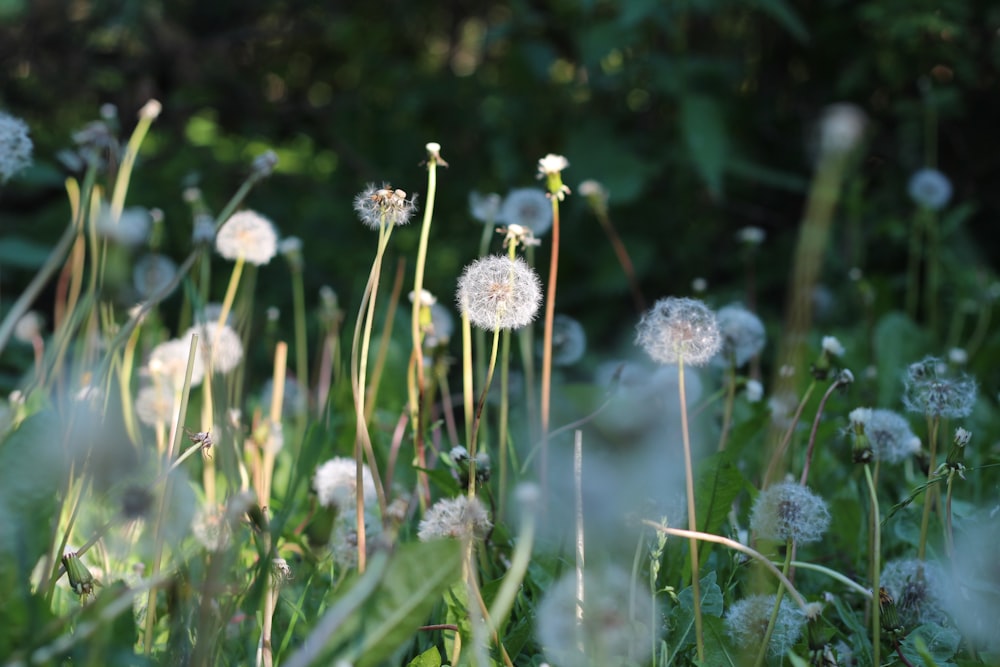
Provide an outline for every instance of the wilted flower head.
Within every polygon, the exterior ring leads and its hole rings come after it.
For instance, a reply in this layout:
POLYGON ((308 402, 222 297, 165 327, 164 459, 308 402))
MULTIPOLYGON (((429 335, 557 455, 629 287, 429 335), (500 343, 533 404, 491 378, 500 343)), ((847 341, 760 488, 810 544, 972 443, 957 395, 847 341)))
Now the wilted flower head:
POLYGON ((971 412, 977 396, 977 386, 975 381, 963 373, 948 377, 948 366, 936 357, 928 357, 910 365, 904 377, 904 392, 903 401, 907 410, 933 417, 956 418, 967 417, 971 412))
POLYGON ((495 193, 482 194, 478 192, 474 191, 469 193, 469 207, 471 216, 475 219, 484 223, 491 224, 497 220, 499 216, 502 199, 500 195, 495 193))
POLYGON ((941 623, 947 618, 943 610, 946 590, 946 580, 941 568, 936 562, 913 559, 897 559, 886 563, 881 574, 880 583, 894 599, 901 621, 909 628, 924 622, 941 623))
POLYGON ((578 621, 577 581, 575 572, 567 573, 548 589, 537 609, 537 637, 548 659, 558 665, 614 667, 645 663, 657 634, 649 625, 651 617, 657 616, 653 599, 643 587, 631 587, 629 574, 619 568, 612 567, 601 570, 585 569, 583 587, 582 621, 578 621))
MULTIPOLYGON (((185 340, 173 339, 160 344, 152 349, 148 363, 148 368, 151 374, 165 383, 174 391, 179 391, 183 386, 188 360, 190 348, 190 337, 185 340)), ((203 381, 205 369, 204 362, 200 354, 195 353, 191 379, 191 386, 197 386, 203 381)))
POLYGON ((370 183, 354 200, 354 208, 362 222, 371 229, 379 229, 383 226, 400 226, 408 223, 416 209, 416 195, 411 199, 407 200, 407 193, 400 189, 395 189, 386 183, 380 187, 370 183))
POLYGON ((531 229, 535 236, 541 236, 551 228, 553 217, 552 204, 541 189, 533 188, 520 188, 511 190, 503 200, 496 221, 500 223, 515 224, 531 229))
POLYGON ((734 362, 737 368, 741 367, 760 352, 763 348, 766 340, 766 335, 764 325, 758 316, 740 305, 729 305, 718 310, 716 314, 723 342, 721 358, 725 363, 734 362))
POLYGON ((443 538, 461 538, 484 537, 492 526, 485 510, 477 498, 462 495, 457 497, 438 500, 427 512, 418 527, 418 536, 421 541, 443 538))
POLYGON ((704 365, 718 353, 723 343, 716 316, 702 301, 693 299, 668 297, 657 301, 652 308, 643 315, 637 327, 636 343, 643 348, 653 360, 665 364, 682 363, 694 366, 704 365))
POLYGON ((253 211, 246 210, 234 213, 219 229, 215 239, 217 252, 224 258, 235 261, 241 257, 247 262, 258 266, 268 264, 277 252, 278 236, 273 224, 265 217, 253 211))
POLYGON ((759 494, 753 506, 750 521, 751 528, 761 539, 783 542, 790 539, 799 544, 819 541, 829 526, 831 518, 825 501, 805 487, 792 482, 783 482, 770 487, 759 494))
MULTIPOLYGON (((748 650, 758 650, 765 634, 775 605, 776 595, 771 595, 752 595, 734 603, 725 614, 725 623, 728 634, 737 645, 748 650)), ((798 642, 807 619, 804 613, 785 597, 781 602, 768 647, 768 654, 773 657, 783 655, 798 642)))
POLYGON ((552 345, 552 361, 555 365, 564 366, 572 365, 582 358, 586 350, 587 341, 585 332, 582 325, 576 320, 568 316, 560 314, 554 317, 553 322, 552 345))
POLYGON ((137 260, 133 270, 133 286, 141 297, 148 298, 166 288, 173 280, 177 273, 176 264, 167 256, 156 253, 150 253, 137 260))
MULTIPOLYGON (((356 463, 354 459, 343 457, 336 457, 327 461, 318 467, 313 478, 313 487, 317 493, 321 506, 343 509, 354 507, 356 502, 356 463)), ((364 501, 366 506, 377 501, 376 492, 373 478, 368 465, 363 465, 362 470, 364 501)))
POLYGON ((152 426, 158 424, 169 424, 173 420, 174 402, 174 395, 172 389, 165 384, 155 383, 139 390, 135 403, 135 410, 138 417, 143 423, 152 426))
POLYGON ((914 173, 911 177, 908 184, 908 194, 915 203, 924 208, 935 211, 944 208, 950 200, 952 195, 952 186, 950 180, 941 172, 932 168, 923 168, 914 173))
POLYGON ((849 418, 856 431, 860 428, 867 439, 875 459, 893 464, 902 462, 920 450, 920 440, 913 432, 908 421, 901 415, 891 410, 881 409, 858 408, 849 413, 849 418))
POLYGON ((230 372, 239 364, 243 357, 243 346, 238 334, 228 325, 219 326, 217 322, 209 322, 190 328, 183 337, 186 343, 190 341, 192 335, 196 333, 199 337, 199 346, 205 362, 211 361, 212 371, 224 374, 230 372))
POLYGON ((564 199, 565 195, 570 193, 570 189, 563 184, 561 172, 569 166, 568 160, 563 156, 549 153, 538 161, 538 178, 546 180, 549 194, 560 201, 564 199))
POLYGON ((32 160, 33 143, 30 138, 28 126, 21 120, 4 112, 0 111, 0 183, 4 183, 14 175, 30 165, 32 160))
POLYGON ((506 329, 518 329, 527 325, 534 319, 542 298, 540 281, 532 268, 521 257, 512 260, 508 257, 495 255, 478 259, 466 267, 458 283, 457 302, 460 310, 468 316, 471 323, 478 327, 489 330, 506 329))

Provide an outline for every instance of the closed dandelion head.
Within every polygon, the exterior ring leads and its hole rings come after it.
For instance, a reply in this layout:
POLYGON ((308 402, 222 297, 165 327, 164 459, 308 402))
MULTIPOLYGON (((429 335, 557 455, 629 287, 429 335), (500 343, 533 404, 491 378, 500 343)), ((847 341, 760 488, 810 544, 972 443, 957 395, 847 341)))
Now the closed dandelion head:
MULTIPOLYGON (((356 507, 356 463, 354 459, 343 457, 336 457, 325 462, 317 468, 312 481, 314 489, 322 506, 343 509, 356 507)), ((376 502, 376 491, 373 478, 368 466, 364 465, 362 471, 364 502, 366 506, 376 502)))
POLYGON ((915 172, 911 177, 908 183, 908 193, 911 199, 919 206, 934 211, 944 208, 950 200, 952 195, 952 185, 949 179, 941 172, 932 168, 924 168, 915 172))
POLYGON ((942 624, 946 619, 945 609, 946 579, 940 566, 936 562, 913 559, 898 559, 887 562, 881 572, 880 583, 893 598, 901 621, 907 628, 927 622, 942 624))
POLYGON ((548 192, 552 196, 561 201, 564 199, 565 195, 570 193, 570 189, 563 184, 561 172, 569 166, 568 160, 563 156, 549 153, 538 161, 538 178, 546 180, 548 192))
POLYGON ((702 301, 693 299, 668 297, 657 301, 651 309, 644 313, 637 327, 636 343, 643 348, 653 360, 663 364, 673 364, 681 361, 686 365, 698 366, 706 364, 718 353, 722 345, 722 338, 716 316, 702 301))
POLYGON ((174 404, 174 393, 166 384, 155 383, 139 390, 135 403, 135 410, 138 417, 143 423, 152 426, 159 424, 170 424, 173 418, 174 404))
POLYGON ((4 112, 0 112, 0 183, 4 183, 31 164, 32 160, 33 143, 29 135, 29 128, 25 122, 4 112))
POLYGON ((169 257, 156 253, 150 253, 140 258, 136 263, 133 269, 133 286, 142 298, 147 299, 167 288, 177 274, 177 266, 169 257))
POLYGON ((259 266, 268 264, 277 252, 278 236, 272 222, 255 211, 245 210, 236 213, 222 224, 215 238, 216 250, 223 258, 236 261, 240 258, 251 264, 259 266))
POLYGON ((354 203, 354 208, 363 224, 368 227, 376 230, 384 227, 401 226, 407 224, 416 210, 416 194, 411 199, 407 199, 407 193, 403 190, 394 188, 386 183, 381 186, 370 184, 362 192, 355 196, 354 203))
POLYGON ((722 347, 722 354, 716 359, 725 363, 733 362, 736 368, 741 367, 762 351, 766 341, 766 332, 762 322, 758 316, 740 305, 729 305, 718 310, 716 315, 723 342, 722 347))
POLYGON ((553 219, 552 204, 546 196, 544 191, 536 188, 520 188, 511 190, 503 200, 496 221, 510 225, 515 224, 530 229, 536 237, 544 234, 551 228, 553 219))
POLYGON ((188 343, 194 334, 199 335, 199 348, 206 362, 210 360, 212 371, 225 374, 233 370, 242 361, 244 350, 239 335, 228 325, 219 326, 217 322, 211 322, 190 328, 182 338, 188 343))
POLYGON ((478 499, 463 495, 455 498, 447 498, 438 501, 427 511, 418 528, 418 537, 422 542, 441 538, 482 538, 488 533, 492 526, 485 510, 478 499))
POLYGON ((567 573, 548 589, 537 609, 537 637, 547 659, 558 665, 590 665, 604 667, 615 667, 645 663, 649 657, 652 644, 657 638, 655 629, 650 627, 649 620, 658 616, 654 601, 644 587, 631 587, 628 573, 616 567, 600 569, 585 569, 582 611, 578 600, 576 573, 567 573), (583 620, 577 619, 580 612, 583 620))
POLYGON ((824 500, 804 486, 791 482, 784 482, 772 486, 760 493, 753 506, 750 519, 750 527, 761 539, 784 542, 790 539, 798 544, 814 542, 820 540, 830 525, 831 516, 824 500))
MULTIPOLYGON (((148 369, 154 378, 158 378, 173 390, 180 390, 184 382, 190 348, 190 340, 173 339, 157 345, 151 352, 148 364, 148 369)), ((205 366, 201 354, 195 354, 191 379, 191 386, 198 386, 204 378, 205 366)))
POLYGON ((909 366, 904 377, 904 405, 908 411, 920 413, 930 417, 955 418, 967 417, 972 411, 977 395, 977 383, 965 373, 949 374, 947 365, 938 358, 928 357, 909 366))
MULTIPOLYGON (((752 651, 759 649, 775 605, 776 595, 753 595, 739 600, 730 607, 725 616, 725 626, 730 637, 739 647, 752 651)), ((784 597, 780 604, 777 618, 773 628, 767 651, 770 656, 775 657, 783 655, 798 642, 807 619, 804 613, 784 597)))
POLYGON ((501 329, 519 329, 530 323, 534 318, 541 302, 542 296, 540 281, 532 268, 519 257, 513 260, 505 256, 488 256, 477 260, 466 267, 458 282, 457 301, 460 310, 468 316, 471 323, 478 327, 491 331, 501 329))
POLYGON ((253 180, 259 180, 267 177, 271 175, 276 167, 279 161, 277 154, 272 150, 267 150, 253 159, 251 166, 251 172, 253 180))
POLYGON ((559 366, 568 366, 576 363, 582 358, 586 350, 587 343, 586 334, 581 324, 576 320, 568 316, 560 314, 554 317, 553 322, 552 345, 552 363, 559 366))

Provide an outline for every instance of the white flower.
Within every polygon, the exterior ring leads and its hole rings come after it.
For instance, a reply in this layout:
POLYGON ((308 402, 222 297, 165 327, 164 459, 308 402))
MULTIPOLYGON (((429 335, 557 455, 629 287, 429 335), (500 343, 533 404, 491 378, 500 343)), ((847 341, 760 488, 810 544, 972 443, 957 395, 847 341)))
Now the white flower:
POLYGON ((139 390, 135 403, 135 411, 139 419, 145 424, 152 426, 159 424, 168 424, 173 420, 174 402, 174 394, 168 386, 159 383, 155 383, 139 390))
POLYGON ((247 262, 258 266, 268 264, 277 252, 278 237, 273 225, 268 219, 253 211, 246 210, 238 212, 229 218, 220 228, 215 240, 218 253, 226 259, 235 260, 242 258, 247 262))
POLYGON ((570 165, 568 161, 564 156, 549 153, 538 161, 538 172, 542 176, 559 173, 570 165))
MULTIPOLYGON (((327 461, 318 467, 313 478, 313 487, 317 493, 321 505, 343 509, 352 508, 356 506, 356 463, 353 458, 337 457, 327 461)), ((362 473, 364 500, 366 506, 377 501, 376 492, 373 478, 368 466, 364 465, 362 469, 362 473)))
MULTIPOLYGON (((190 348, 190 340, 171 339, 154 347, 150 354, 148 368, 151 374, 162 379, 173 391, 179 391, 183 386, 190 348)), ((195 353, 191 379, 191 386, 197 386, 203 381, 205 368, 201 355, 195 353)))
POLYGON ((230 326, 224 325, 220 328, 217 322, 210 322, 189 328, 183 337, 185 344, 190 344, 191 336, 198 333, 199 339, 199 348, 206 363, 210 360, 213 371, 224 374, 230 372, 239 364, 243 357, 243 346, 239 336, 230 326))
POLYGON ((418 536, 421 541, 443 538, 460 538, 483 537, 492 527, 485 510, 477 498, 470 498, 464 494, 455 498, 447 498, 438 501, 427 511, 418 528, 418 536))
POLYGON ((845 350, 843 346, 836 337, 830 336, 823 336, 821 345, 822 349, 828 354, 835 357, 841 357, 845 354, 845 350))

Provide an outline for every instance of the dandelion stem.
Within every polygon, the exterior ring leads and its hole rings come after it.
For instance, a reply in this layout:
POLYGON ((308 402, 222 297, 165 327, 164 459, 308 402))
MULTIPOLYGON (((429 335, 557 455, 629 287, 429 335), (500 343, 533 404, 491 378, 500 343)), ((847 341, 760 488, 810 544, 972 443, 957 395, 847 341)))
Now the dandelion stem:
POLYGON ((817 409, 812 426, 809 439, 800 481, 800 486, 806 486, 817 435, 820 422, 826 403, 835 390, 843 384, 842 378, 839 374, 837 379, 833 382, 824 394, 817 409))
POLYGON ((880 640, 880 608, 877 594, 880 585, 881 533, 878 498, 869 463, 865 463, 865 472, 871 504, 871 510, 873 519, 871 529, 872 570, 871 574, 872 588, 875 595, 872 606, 873 660, 873 665, 880 665, 880 651, 881 647, 880 640))
POLYGON ((778 470, 784 456, 788 448, 803 411, 817 385, 814 378, 807 388, 778 446, 775 450, 773 454, 768 467, 764 476, 764 487, 768 486, 773 482, 779 474, 778 470))
POLYGON ((468 449, 470 458, 470 468, 468 494, 471 499, 475 494, 475 473, 478 432, 480 427, 483 410, 495 370, 501 329, 497 328, 493 333, 491 353, 487 370, 486 380, 482 389, 475 415, 468 449))
POLYGON ((560 232, 559 197, 552 193, 551 198, 553 217, 550 262, 545 308, 541 379, 541 398, 540 413, 542 446, 540 456, 540 479, 543 490, 547 488, 548 440, 550 417, 553 325, 558 271, 560 232))
MULTIPOLYGON (((765 631, 754 665, 754 667, 760 667, 763 663, 768 650, 771 637, 780 612, 780 605, 785 591, 783 583, 779 582, 778 588, 775 597, 774 606, 765 631)), ((787 577, 794 549, 794 543, 792 539, 788 538, 785 545, 785 550, 786 554, 782 569, 782 573, 787 577)))
MULTIPOLYGON (((688 424, 683 354, 678 359, 678 390, 680 402, 680 411, 685 464, 686 485, 689 529, 698 530, 694 490, 694 480, 690 436, 688 424)), ((699 560, 697 538, 691 537, 689 541, 691 564, 692 581, 691 585, 693 594, 697 652, 699 662, 704 662, 705 656, 701 612, 701 605, 699 571, 699 560)))
MULTIPOLYGON (((918 560, 925 560, 926 547, 931 507, 933 503, 933 495, 935 490, 932 486, 928 486, 925 491, 923 511, 918 546, 918 560)), ((939 423, 939 416, 928 417, 929 447, 928 483, 935 476, 936 466, 937 435, 939 423)))

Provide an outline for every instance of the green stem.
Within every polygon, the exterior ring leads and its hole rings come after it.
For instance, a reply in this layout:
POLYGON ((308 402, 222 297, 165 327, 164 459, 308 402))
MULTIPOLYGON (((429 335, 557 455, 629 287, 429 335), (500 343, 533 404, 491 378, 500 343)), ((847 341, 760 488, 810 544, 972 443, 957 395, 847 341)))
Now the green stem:
POLYGON ((545 307, 541 378, 541 398, 540 415, 542 448, 540 454, 540 478, 543 489, 546 489, 548 450, 548 435, 550 420, 553 327, 558 272, 560 232, 559 196, 552 194, 551 198, 553 217, 550 262, 545 307))
MULTIPOLYGON (((698 530, 694 490, 694 480, 690 436, 687 415, 684 364, 682 356, 678 360, 678 384, 683 445, 684 451, 688 516, 689 530, 698 530)), ((689 541, 691 564, 692 588, 694 607, 697 653, 699 662, 704 662, 705 656, 701 611, 698 544, 696 539, 692 537, 689 541)))
MULTIPOLYGON (((771 637, 780 612, 780 604, 783 598, 784 592, 784 585, 780 582, 775 597, 775 602, 756 659, 754 663, 754 667, 761 667, 767 654, 771 637)), ((785 546, 785 550, 786 554, 782 569, 782 573, 787 576, 792 558, 793 546, 793 539, 787 538, 785 546)))
POLYGON ((873 591, 875 595, 872 606, 873 665, 880 665, 880 608, 877 593, 880 587, 881 534, 881 530, 878 497, 869 464, 865 463, 865 472, 871 504, 871 510, 873 519, 871 536, 872 544, 871 549, 873 556, 871 578, 873 591))
POLYGON ((483 410, 491 383, 495 372, 501 330, 499 328, 494 330, 493 334, 491 351, 485 383, 482 389, 475 415, 468 449, 470 458, 470 466, 468 494, 470 498, 475 496, 475 460, 477 448, 478 433, 480 428, 483 410))
POLYGON ((296 346, 296 372, 298 381, 307 396, 311 395, 308 374, 309 365, 308 360, 308 347, 303 274, 301 267, 292 267, 293 274, 292 278, 294 319, 296 346))
MULTIPOLYGON (((923 561, 925 557, 931 507, 933 503, 934 488, 929 485, 925 491, 924 500, 924 506, 921 523, 920 534, 918 545, 918 560, 923 561)), ((939 422, 939 417, 935 417, 929 418, 929 458, 928 483, 934 477, 935 472, 937 441, 937 433, 939 422)))

